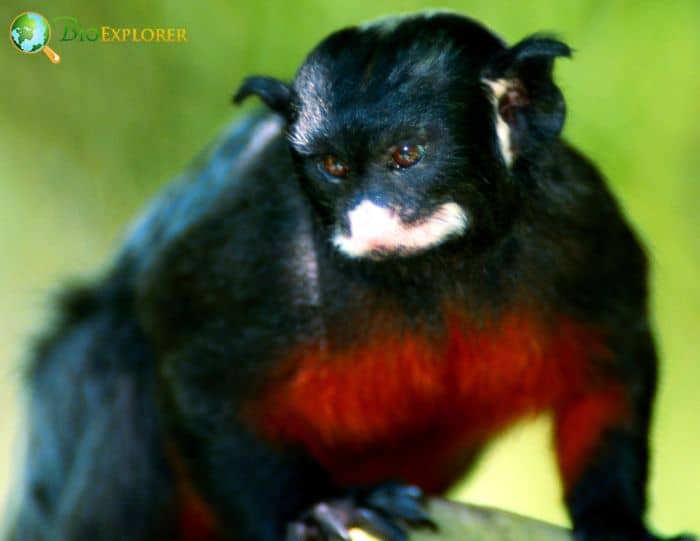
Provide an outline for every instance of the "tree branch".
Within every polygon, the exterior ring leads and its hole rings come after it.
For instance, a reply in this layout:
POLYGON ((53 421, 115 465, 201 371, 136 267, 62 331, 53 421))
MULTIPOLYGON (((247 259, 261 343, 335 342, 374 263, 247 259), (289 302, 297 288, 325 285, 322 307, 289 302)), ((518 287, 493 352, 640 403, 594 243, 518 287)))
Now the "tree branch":
MULTIPOLYGON (((411 541, 574 541, 569 530, 534 519, 501 510, 468 504, 463 504, 435 498, 428 501, 427 507, 430 515, 439 527, 435 533, 425 529, 411 531, 410 537, 411 541)), ((353 541, 368 541, 376 539, 360 529, 354 529, 350 532, 353 541)))

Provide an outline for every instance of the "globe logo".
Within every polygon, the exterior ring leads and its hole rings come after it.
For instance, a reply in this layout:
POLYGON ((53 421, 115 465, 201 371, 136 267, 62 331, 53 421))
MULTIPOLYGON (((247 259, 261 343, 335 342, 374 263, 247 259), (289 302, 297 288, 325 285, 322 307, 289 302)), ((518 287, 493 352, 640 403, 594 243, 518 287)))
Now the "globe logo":
POLYGON ((20 52, 26 54, 35 54, 43 51, 52 63, 56 64, 60 62, 61 57, 47 45, 51 37, 51 28, 48 20, 40 14, 35 12, 24 12, 17 16, 12 22, 10 26, 10 39, 14 47, 20 52))

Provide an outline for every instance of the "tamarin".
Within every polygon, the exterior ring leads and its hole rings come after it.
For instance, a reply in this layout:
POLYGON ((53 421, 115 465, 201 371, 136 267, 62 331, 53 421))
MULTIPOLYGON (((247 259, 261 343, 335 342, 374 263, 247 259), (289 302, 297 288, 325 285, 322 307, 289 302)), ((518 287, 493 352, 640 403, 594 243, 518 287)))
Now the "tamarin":
POLYGON ((245 79, 234 101, 257 95, 270 110, 246 116, 199 165, 163 193, 132 228, 105 277, 64 294, 61 319, 38 346, 29 370, 30 411, 26 461, 11 541, 204 540, 267 541, 344 539, 354 524, 392 541, 406 539, 407 525, 432 526, 421 506, 422 494, 443 492, 467 470, 487 441, 517 419, 542 412, 553 415, 554 443, 566 503, 577 541, 652 541, 644 520, 649 428, 656 378, 656 355, 647 310, 647 265, 644 252, 593 164, 559 137, 565 117, 564 100, 551 75, 555 58, 571 56, 571 48, 551 36, 533 35, 511 47, 476 21, 451 13, 433 12, 387 19, 334 32, 309 54, 291 83, 260 75, 245 79))

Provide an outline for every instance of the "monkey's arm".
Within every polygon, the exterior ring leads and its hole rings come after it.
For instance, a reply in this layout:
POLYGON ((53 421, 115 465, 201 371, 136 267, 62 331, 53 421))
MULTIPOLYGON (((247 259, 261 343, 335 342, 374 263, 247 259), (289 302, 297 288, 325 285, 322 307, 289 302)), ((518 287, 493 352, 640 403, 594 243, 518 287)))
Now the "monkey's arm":
MULTIPOLYGON (((195 346, 165 357, 162 362, 166 373, 166 388, 169 395, 167 415, 171 422, 172 432, 182 466, 180 473, 195 490, 213 520, 210 526, 222 539, 244 539, 258 541, 278 541, 283 538, 287 522, 299 515, 309 502, 326 495, 326 476, 303 454, 291 449, 276 448, 258 437, 241 412, 246 382, 236 383, 214 366, 236 361, 227 357, 217 358, 216 347, 202 349, 195 346)), ((216 330, 207 335, 207 342, 216 336, 216 330)), ((242 374, 245 369, 240 372, 228 370, 228 374, 242 374)), ((220 344, 228 338, 221 337, 220 344)))
POLYGON ((579 396, 575 396, 561 404, 555 414, 555 439, 559 466, 564 483, 565 497, 578 539, 607 539, 613 531, 623 539, 651 539, 644 526, 644 516, 646 504, 645 489, 648 473, 650 416, 656 381, 655 354, 651 336, 647 331, 641 330, 613 342, 611 349, 615 361, 629 371, 623 374, 613 374, 608 381, 601 381, 579 396))
POLYGON ((296 279, 295 240, 300 227, 298 206, 301 199, 292 175, 287 148, 278 141, 251 162, 253 170, 241 174, 228 193, 221 195, 204 216, 172 236, 139 280, 139 313, 155 346, 165 403, 164 415, 169 421, 181 466, 180 471, 215 518, 216 527, 224 537, 278 541, 284 534, 284 525, 312 501, 326 494, 319 489, 328 480, 305 455, 293 449, 276 448, 256 435, 254 424, 244 414, 245 405, 276 362, 275 351, 285 351, 289 340, 296 340, 308 318, 296 310, 303 301, 304 282, 296 279))
MULTIPOLYGON (((647 312, 648 282, 646 256, 594 167, 573 150, 562 146, 555 175, 567 179, 568 200, 559 245, 569 254, 560 256, 567 274, 558 283, 568 311, 598 329, 602 340, 602 348, 592 358, 584 386, 559 403, 555 409, 555 445, 567 504, 578 540, 622 539, 626 540, 653 539, 644 526, 649 455, 649 430, 656 385, 657 358, 647 312)), ((552 194, 558 190, 552 183, 552 194)))

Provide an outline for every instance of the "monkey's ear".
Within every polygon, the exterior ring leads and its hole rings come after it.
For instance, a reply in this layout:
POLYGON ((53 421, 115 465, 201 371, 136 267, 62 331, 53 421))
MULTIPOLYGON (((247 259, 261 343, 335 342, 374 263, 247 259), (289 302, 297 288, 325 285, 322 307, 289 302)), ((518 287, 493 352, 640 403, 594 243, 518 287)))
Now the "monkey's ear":
POLYGON ((506 162, 509 166, 516 157, 529 154, 548 144, 559 135, 563 125, 565 116, 565 104, 561 93, 552 80, 553 61, 557 57, 570 57, 572 51, 567 45, 553 38, 539 35, 534 35, 523 40, 511 48, 500 53, 488 63, 482 72, 482 79, 495 110, 496 130, 501 151, 506 162))
POLYGON ((290 104, 292 93, 291 87, 287 84, 279 80, 270 77, 262 76, 253 76, 245 79, 233 98, 234 104, 240 104, 243 100, 252 95, 258 96, 270 109, 287 117, 290 109, 290 104))

